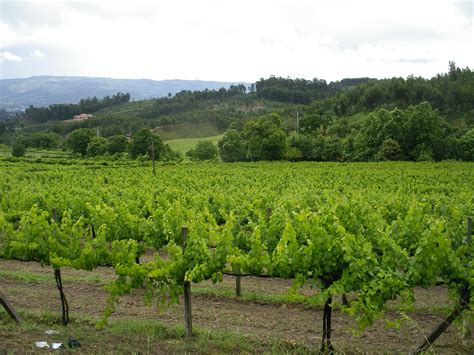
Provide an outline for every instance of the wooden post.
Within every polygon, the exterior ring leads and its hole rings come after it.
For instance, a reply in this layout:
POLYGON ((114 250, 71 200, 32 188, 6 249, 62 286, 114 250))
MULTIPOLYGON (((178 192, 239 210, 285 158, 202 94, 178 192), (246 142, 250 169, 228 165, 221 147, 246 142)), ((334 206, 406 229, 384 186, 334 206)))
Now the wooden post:
MULTIPOLYGON (((58 292, 59 290, 62 312, 62 324, 66 326, 69 322, 69 314, 68 303, 64 293, 63 288, 61 274, 60 269, 54 269, 54 275, 58 292)), ((52 208, 52 216, 53 220, 57 223, 59 223, 59 219, 58 217, 56 208, 52 208)), ((52 232, 54 237, 56 234, 56 230, 52 229, 54 230, 52 232)))
MULTIPOLYGON (((191 296, 191 285, 190 281, 184 281, 184 300, 185 322, 185 337, 188 339, 192 338, 192 319, 191 296)), ((187 238, 188 230, 187 226, 182 226, 181 233, 183 255, 186 248, 186 242, 187 238)))
POLYGON ((21 319, 16 313, 13 308, 7 300, 3 293, 0 290, 0 304, 2 304, 6 311, 10 316, 13 319, 18 323, 22 320, 21 319))
MULTIPOLYGON (((469 345, 468 344, 469 339, 472 335, 472 330, 473 324, 472 319, 473 315, 471 314, 465 314, 463 315, 462 324, 462 329, 461 334, 462 344, 465 346, 469 345)), ((472 217, 468 217, 467 224, 466 244, 470 245, 471 243, 472 227, 472 217)))
POLYGON ((236 282, 235 288, 236 294, 237 297, 241 297, 241 279, 240 272, 241 274, 241 269, 240 265, 237 265, 235 269, 235 272, 239 275, 237 275, 235 280, 236 282))
POLYGON ((154 143, 154 139, 152 136, 152 166, 153 166, 152 170, 153 176, 156 176, 155 159, 154 143))

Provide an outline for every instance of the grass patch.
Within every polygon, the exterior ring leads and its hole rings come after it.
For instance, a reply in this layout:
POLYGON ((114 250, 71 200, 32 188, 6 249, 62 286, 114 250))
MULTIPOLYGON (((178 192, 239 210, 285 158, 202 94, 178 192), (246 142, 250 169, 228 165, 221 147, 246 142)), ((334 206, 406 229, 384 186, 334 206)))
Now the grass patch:
POLYGON ((219 131, 218 128, 208 123, 195 124, 189 123, 177 124, 179 125, 166 126, 159 128, 156 132, 158 133, 162 140, 166 141, 179 139, 192 138, 199 138, 204 139, 208 137, 216 136, 222 134, 222 131, 219 131))
MULTIPOLYGON (((53 269, 51 268, 51 274, 35 273, 22 271, 4 270, 0 270, 0 277, 21 281, 29 283, 36 283, 43 282, 50 283, 54 284, 55 282, 53 269)), ((64 273, 61 277, 63 282, 74 283, 80 283, 82 282, 107 285, 109 283, 107 282, 97 274, 83 275, 64 275, 64 273)))
POLYGON ((221 353, 287 353, 304 354, 311 353, 310 348, 295 342, 286 342, 275 339, 259 339, 254 336, 239 334, 233 332, 210 330, 197 327, 193 329, 194 335, 192 339, 184 339, 184 327, 177 325, 168 325, 159 321, 130 319, 122 319, 110 322, 108 327, 98 329, 87 319, 72 319, 70 325, 65 327, 57 323, 58 319, 49 313, 29 313, 19 309, 22 320, 21 324, 16 324, 7 317, 4 311, 0 309, 0 332, 10 341, 0 342, 0 351, 19 352, 27 352, 35 349, 34 341, 65 342, 70 338, 78 339, 82 345, 78 352, 97 353, 112 351, 116 352, 147 353, 194 353, 198 354, 221 353), (46 335, 45 331, 49 329, 55 329, 58 333, 54 335, 46 335))
POLYGON ((223 289, 208 287, 202 287, 198 285, 193 285, 192 293, 196 294, 209 295, 213 296, 226 298, 239 301, 239 300, 249 302, 265 302, 281 304, 285 304, 289 303, 296 304, 304 304, 309 306, 308 297, 303 295, 274 294, 263 294, 265 293, 243 291, 240 297, 235 296, 235 290, 231 289, 223 289))
POLYGON ((165 144, 168 144, 174 151, 178 151, 179 152, 185 157, 185 153, 191 149, 195 148, 195 147, 199 141, 208 140, 212 141, 216 146, 218 142, 222 137, 222 135, 216 135, 214 136, 205 137, 199 138, 190 138, 174 139, 166 141, 165 140, 165 144))

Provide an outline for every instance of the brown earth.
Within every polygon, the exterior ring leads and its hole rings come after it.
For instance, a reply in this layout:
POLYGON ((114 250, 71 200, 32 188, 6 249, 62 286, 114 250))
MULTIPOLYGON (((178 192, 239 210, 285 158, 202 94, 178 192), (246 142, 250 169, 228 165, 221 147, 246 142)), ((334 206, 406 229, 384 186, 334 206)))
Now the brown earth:
MULTIPOLYGON (((300 304, 265 301, 245 301, 230 297, 212 295, 200 292, 192 295, 193 324, 201 329, 234 333, 270 343, 275 339, 292 344, 298 344, 317 349, 321 341, 323 311, 318 307, 311 307, 300 304)), ((332 314, 333 343, 336 349, 346 353, 368 352, 373 353, 407 353, 415 348, 434 327, 447 316, 452 305, 445 288, 438 287, 430 289, 416 289, 415 311, 410 313, 399 329, 386 329, 382 319, 359 335, 352 334, 356 325, 353 319, 336 308, 332 314)), ((24 281, 16 277, 0 276, 0 288, 9 299, 12 305, 22 311, 33 314, 51 314, 60 316, 59 296, 54 282, 52 269, 33 262, 24 262, 0 259, 0 269, 47 277, 51 275, 51 281, 24 281)), ((71 318, 90 319, 91 324, 101 317, 108 297, 103 284, 115 277, 112 269, 103 267, 92 272, 78 271, 67 268, 62 269, 65 293, 68 300, 71 318)), ((155 306, 144 306, 143 292, 139 290, 128 296, 123 297, 110 321, 143 320, 157 320, 169 325, 183 325, 183 305, 173 305, 160 312, 155 306)), ((19 333, 10 327, 3 327, 0 322, 0 354, 10 350, 29 351, 34 340, 40 340, 44 335, 33 332, 29 334, 19 333)), ((243 293, 253 292, 258 294, 283 295, 292 285, 291 280, 245 278, 241 281, 243 293)), ((467 348, 461 345, 460 324, 454 324, 434 343, 433 350, 437 353, 472 353, 474 346, 472 338, 467 348)), ((223 282, 215 285, 209 282, 193 285, 194 288, 214 289, 232 291, 234 286, 234 277, 224 277, 223 282)), ((390 304, 386 313, 386 319, 395 320, 401 317, 390 304)), ((108 349, 100 346, 100 336, 97 342, 81 349, 86 352, 93 352, 98 349, 108 349)), ((133 346, 133 340, 117 338, 117 344, 124 342, 133 346)), ((306 288, 303 293, 312 292, 311 288, 306 288)), ((101 332, 92 328, 90 332, 101 332)), ((3 311, 0 317, 7 317, 3 311)), ((259 352, 265 350, 253 349, 259 352)))

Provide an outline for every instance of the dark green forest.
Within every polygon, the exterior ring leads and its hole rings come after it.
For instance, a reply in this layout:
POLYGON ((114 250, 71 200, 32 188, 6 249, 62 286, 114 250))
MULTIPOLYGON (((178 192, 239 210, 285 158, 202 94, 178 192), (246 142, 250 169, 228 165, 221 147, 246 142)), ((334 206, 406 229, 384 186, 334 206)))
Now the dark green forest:
POLYGON ((24 111, 23 120, 32 124, 44 123, 50 121, 62 121, 72 119, 74 115, 77 115, 81 113, 93 113, 105 108, 116 106, 130 101, 130 94, 117 93, 111 97, 107 96, 101 99, 95 97, 83 99, 77 104, 58 104, 50 105, 47 107, 35 107, 31 106, 24 111))
MULTIPOLYGON (((130 103, 130 95, 118 93, 112 97, 85 99, 74 105, 68 104, 54 105, 44 108, 29 107, 22 116, 0 123, 0 140, 5 144, 21 143, 26 147, 50 148, 61 147, 72 149, 69 143, 75 131, 88 132, 91 141, 96 133, 101 132, 89 151, 84 146, 80 155, 87 156, 128 152, 132 158, 137 156, 132 149, 135 134, 142 129, 152 130, 159 139, 203 137, 214 134, 225 133, 218 145, 219 158, 224 161, 290 160, 345 161, 408 160, 412 161, 456 159, 474 161, 474 73, 468 68, 460 68, 450 61, 447 72, 428 79, 417 77, 383 79, 357 78, 328 83, 320 78, 311 80, 274 77, 259 80, 248 87, 237 85, 218 90, 184 91, 165 97, 130 103), (84 121, 63 122, 82 112, 95 114, 93 118, 84 121), (107 148, 111 142, 122 142, 121 148, 107 148)), ((161 156, 171 159, 177 157, 168 150, 161 156)), ((139 154, 150 152, 150 146, 139 154)), ((146 138, 150 142, 155 138, 146 138)))

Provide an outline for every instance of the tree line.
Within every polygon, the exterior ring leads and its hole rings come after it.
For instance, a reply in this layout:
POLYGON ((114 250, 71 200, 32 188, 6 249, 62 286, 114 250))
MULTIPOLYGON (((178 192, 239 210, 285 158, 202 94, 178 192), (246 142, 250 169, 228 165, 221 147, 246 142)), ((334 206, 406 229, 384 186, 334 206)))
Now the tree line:
POLYGON ((256 82, 256 91, 258 97, 270 100, 298 104, 308 104, 313 101, 335 95, 338 92, 353 86, 368 82, 370 78, 362 78, 344 79, 340 81, 332 82, 328 84, 325 80, 315 78, 312 80, 284 78, 271 76, 268 80, 262 78, 256 82))
POLYGON ((228 89, 224 88, 220 88, 219 90, 211 90, 207 89, 200 91, 183 90, 177 93, 173 97, 170 93, 167 97, 157 98, 153 100, 153 105, 144 112, 144 117, 154 117, 162 115, 167 115, 190 111, 204 108, 209 106, 210 102, 217 102, 234 97, 243 96, 247 93, 247 88, 242 84, 237 85, 231 85, 228 89))
POLYGON ((69 134, 65 142, 65 146, 73 152, 78 153, 83 157, 93 157, 97 156, 123 154, 127 157, 134 159, 142 157, 159 160, 175 160, 179 158, 179 154, 171 150, 169 146, 163 143, 159 136, 148 129, 143 128, 134 133, 130 139, 122 135, 113 136, 108 138, 97 136, 93 130, 81 128, 76 130, 69 134))
POLYGON ((35 124, 44 123, 51 121, 61 121, 71 119, 76 115, 83 113, 93 113, 105 108, 116 106, 130 101, 130 93, 118 93, 112 96, 106 96, 100 99, 96 97, 81 99, 78 104, 53 104, 46 107, 35 107, 31 105, 25 111, 23 117, 26 122, 35 124))
MULTIPOLYGON (((157 127, 173 126, 187 122, 210 125, 227 132, 218 147, 222 161, 289 160, 340 161, 401 160, 432 160, 453 159, 472 160, 474 116, 474 73, 468 68, 460 68, 450 61, 448 72, 428 79, 414 77, 373 80, 367 78, 349 79, 328 83, 318 79, 309 80, 272 77, 260 80, 248 88, 243 85, 235 85, 227 89, 196 91, 183 91, 172 96, 142 102, 135 111, 101 114, 92 119, 64 124, 60 122, 45 125, 47 132, 35 133, 36 126, 30 125, 18 131, 9 122, 0 127, 0 139, 7 141, 9 134, 29 147, 41 147, 48 148, 58 146, 59 136, 69 135, 76 130, 99 128, 102 136, 130 135, 142 128, 153 129, 157 127)), ((211 154, 211 146, 207 144, 190 153, 191 158, 215 156, 211 154)), ((84 99, 77 106, 82 106, 98 100, 84 99)), ((130 97, 122 97, 126 102, 130 97)), ((51 105, 60 107, 69 105, 51 105)))

